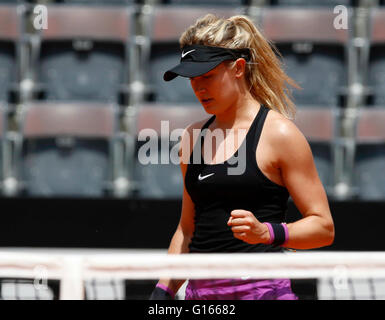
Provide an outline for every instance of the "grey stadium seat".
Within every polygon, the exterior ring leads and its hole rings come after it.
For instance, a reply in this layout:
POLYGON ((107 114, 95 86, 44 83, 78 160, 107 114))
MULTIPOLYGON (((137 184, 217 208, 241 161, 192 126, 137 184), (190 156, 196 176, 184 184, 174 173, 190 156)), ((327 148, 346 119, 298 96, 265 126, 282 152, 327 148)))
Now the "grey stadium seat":
POLYGON ((370 58, 369 71, 369 84, 372 89, 372 103, 377 106, 385 106, 385 53, 384 55, 385 49, 385 44, 381 45, 373 46, 371 50, 370 58))
POLYGON ((128 7, 123 9, 115 6, 94 7, 71 5, 50 5, 48 9, 48 29, 41 31, 41 46, 39 59, 36 63, 38 70, 38 80, 42 85, 46 100, 75 101, 84 101, 117 102, 122 84, 127 82, 128 59, 127 48, 130 35, 130 20, 133 8, 128 7))
POLYGON ((222 6, 226 5, 233 6, 238 6, 247 4, 248 1, 244 0, 223 0, 219 1, 213 0, 164 0, 163 3, 174 5, 195 5, 216 6, 222 6))
POLYGON ((335 116, 333 109, 327 108, 320 107, 316 108, 298 108, 295 120, 295 123, 307 139, 310 145, 313 155, 316 167, 322 183, 328 193, 332 192, 334 181, 334 171, 333 152, 334 138, 335 116))
POLYGON ((367 108, 361 110, 357 125, 357 142, 355 158, 355 169, 354 171, 355 183, 358 188, 358 197, 364 200, 381 200, 385 199, 385 112, 385 108, 367 108))
POLYGON ((350 4, 350 0, 271 0, 271 4, 273 5, 292 6, 332 6, 343 5, 347 6, 350 4))
POLYGON ((276 8, 265 8, 262 19, 262 29, 267 38, 271 39, 283 56, 284 68, 287 74, 295 80, 304 90, 294 90, 293 95, 297 106, 318 107, 322 105, 326 107, 337 106, 341 90, 346 84, 346 73, 345 48, 348 37, 347 30, 334 29, 333 22, 335 16, 332 10, 324 8, 276 8))
POLYGON ((137 125, 138 137, 141 132, 145 135, 144 129, 151 129, 156 138, 153 141, 158 144, 158 151, 155 155, 145 154, 139 150, 149 141, 138 141, 137 149, 137 155, 135 169, 135 181, 138 181, 138 198, 151 198, 164 199, 181 198, 183 191, 183 179, 180 168, 179 163, 174 163, 170 160, 168 164, 161 164, 161 158, 163 155, 164 159, 170 159, 170 153, 173 148, 177 148, 177 141, 172 137, 170 142, 170 136, 165 132, 161 132, 161 121, 168 121, 170 134, 174 129, 183 130, 190 123, 207 117, 202 109, 176 105, 172 106, 168 105, 142 105, 139 112, 137 125), (150 156, 154 156, 158 163, 143 164, 143 160, 147 160, 150 156), (161 147, 162 142, 165 146, 169 145, 169 148, 165 147, 161 147))
POLYGON ((0 184, 3 188, 2 182, 3 184, 5 177, 6 179, 7 171, 8 167, 5 167, 5 163, 7 160, 6 158, 7 156, 5 148, 6 138, 6 134, 8 126, 8 112, 7 108, 4 104, 0 103, 0 184))
POLYGON ((132 4, 136 1, 134 0, 54 0, 53 2, 59 3, 70 4, 93 5, 121 5, 132 4))
POLYGON ((24 186, 24 194, 28 196, 56 197, 99 197, 105 195, 108 187, 111 175, 110 169, 111 151, 116 125, 116 108, 112 105, 90 103, 86 104, 72 103, 66 104, 38 103, 31 103, 26 106, 23 116, 21 135, 23 139, 21 155, 19 155, 20 167, 20 178, 24 186))
POLYGON ((180 61, 180 50, 177 45, 171 46, 154 45, 153 48, 151 58, 151 73, 150 75, 155 96, 155 101, 159 103, 199 103, 191 87, 189 79, 182 77, 178 77, 173 80, 172 84, 163 80, 163 75, 166 70, 175 66, 180 61))
POLYGON ((373 99, 372 104, 379 106, 385 106, 385 31, 384 27, 385 17, 385 8, 379 8, 373 9, 372 22, 372 28, 371 43, 369 65, 369 85, 371 89, 373 99))

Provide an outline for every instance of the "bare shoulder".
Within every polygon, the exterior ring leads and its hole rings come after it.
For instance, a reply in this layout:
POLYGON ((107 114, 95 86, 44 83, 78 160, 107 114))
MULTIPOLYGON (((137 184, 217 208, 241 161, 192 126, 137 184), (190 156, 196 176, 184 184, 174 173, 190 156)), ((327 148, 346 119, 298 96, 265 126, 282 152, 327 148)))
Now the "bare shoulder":
POLYGON ((313 159, 310 146, 306 138, 292 120, 286 118, 276 111, 270 111, 266 120, 264 130, 266 129, 266 133, 264 136, 266 143, 272 147, 272 153, 278 167, 282 168, 285 167, 299 166, 305 168, 312 166, 313 159))
POLYGON ((306 139, 302 133, 292 120, 288 119, 284 116, 278 112, 274 110, 270 110, 267 117, 265 124, 265 128, 267 135, 267 139, 275 144, 286 146, 292 146, 290 145, 306 142, 306 139))

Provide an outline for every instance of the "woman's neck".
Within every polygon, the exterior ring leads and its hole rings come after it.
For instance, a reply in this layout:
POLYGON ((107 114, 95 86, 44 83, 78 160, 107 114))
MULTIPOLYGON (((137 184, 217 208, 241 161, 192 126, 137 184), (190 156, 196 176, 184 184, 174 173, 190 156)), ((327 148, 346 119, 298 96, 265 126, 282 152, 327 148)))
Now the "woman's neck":
POLYGON ((222 112, 216 115, 215 120, 211 126, 211 127, 225 129, 245 127, 253 120, 258 112, 260 107, 260 103, 254 99, 251 95, 246 95, 241 98, 237 100, 235 104, 226 109, 222 112))

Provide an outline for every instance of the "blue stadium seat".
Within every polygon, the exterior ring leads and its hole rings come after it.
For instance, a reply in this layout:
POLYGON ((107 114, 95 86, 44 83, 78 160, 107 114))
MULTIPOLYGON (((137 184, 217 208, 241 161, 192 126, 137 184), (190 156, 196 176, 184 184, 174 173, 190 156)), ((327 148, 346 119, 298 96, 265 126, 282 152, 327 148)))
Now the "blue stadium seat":
POLYGON ((0 0, 0 4, 10 4, 14 5, 15 4, 20 3, 23 1, 21 0, 0 0))
POLYGON ((6 138, 6 134, 8 127, 8 112, 7 108, 5 104, 0 103, 0 185, 2 189, 3 187, 3 183, 6 176, 6 172, 5 172, 8 168, 5 167, 7 154, 6 153, 5 147, 7 136, 6 138))
POLYGON ((20 20, 16 6, 4 5, 0 5, 0 81, 0 101, 8 101, 10 89, 13 83, 17 81, 17 72, 18 68, 17 57, 17 43, 20 37, 20 20))
POLYGON ((372 104, 379 106, 385 106, 385 43, 382 45, 373 45, 371 49, 369 68, 369 85, 372 90, 372 104))
POLYGON ((350 0, 271 0, 271 4, 273 5, 290 6, 332 6, 343 5, 347 6, 350 4, 350 0))
POLYGON ((159 103, 199 103, 191 87, 189 79, 181 77, 178 77, 173 80, 172 84, 163 80, 163 75, 166 70, 175 66, 180 61, 180 51, 179 46, 163 45, 153 45, 151 57, 150 79, 152 83, 152 88, 154 89, 155 101, 159 103))
POLYGON ((122 9, 118 7, 94 7, 62 5, 48 6, 48 29, 41 31, 41 45, 39 61, 37 61, 38 79, 44 89, 45 99, 63 101, 86 101, 117 102, 122 84, 128 82, 128 42, 130 38, 130 20, 133 8, 122 9))
POLYGON ((321 106, 330 107, 338 105, 341 92, 347 81, 345 51, 348 35, 347 30, 335 29, 333 23, 335 16, 331 10, 323 8, 312 9, 308 8, 265 8, 262 20, 262 28, 267 38, 271 40, 282 54, 285 72, 301 86, 303 90, 294 90, 293 94, 295 102, 298 106, 316 107, 321 106))
POLYGON ((54 0, 53 2, 59 3, 70 4, 93 5, 122 5, 131 4, 135 3, 135 0, 54 0))
POLYGON ((25 196, 58 197, 98 197, 107 195, 111 176, 111 151, 117 124, 116 119, 116 108, 112 105, 108 105, 92 103, 64 103, 60 104, 46 103, 31 103, 26 106, 23 112, 21 134, 23 141, 20 156, 20 178, 24 187, 25 196))
POLYGON ((381 200, 385 199, 385 112, 385 108, 363 108, 360 113, 357 125, 357 142, 355 158, 355 168, 354 173, 355 183, 358 188, 358 195, 361 200, 381 200))
MULTIPOLYGON (((138 192, 137 196, 140 198, 151 199, 170 199, 181 198, 183 190, 183 179, 179 165, 170 162, 169 164, 155 163, 143 164, 139 161, 143 160, 142 158, 138 160, 135 169, 135 174, 134 178, 138 183, 138 192)), ((163 157, 168 157, 171 149, 174 145, 170 145, 170 149, 160 149, 161 140, 157 141, 159 144, 159 151, 158 156, 160 161, 163 152, 163 157)), ((137 145, 137 153, 140 154, 140 149, 146 144, 142 142, 137 145)), ((163 143, 168 143, 165 139, 163 143)))
POLYGON ((172 83, 167 83, 163 81, 163 75, 165 71, 179 63, 180 57, 179 39, 182 33, 199 18, 204 16, 211 11, 219 16, 230 16, 240 14, 242 9, 241 7, 229 7, 219 6, 213 11, 206 7, 192 6, 188 7, 184 6, 156 6, 152 18, 152 24, 150 37, 151 41, 151 48, 148 84, 154 94, 154 101, 158 103, 173 103, 184 104, 199 103, 190 85, 189 79, 178 77, 172 83))
POLYGON ((371 43, 369 63, 369 82, 368 84, 371 90, 372 95, 372 99, 371 104, 378 106, 385 106, 385 32, 384 28, 385 18, 385 11, 384 7, 379 9, 373 9, 372 22, 372 28, 371 43))
POLYGON ((215 6, 222 6, 226 5, 233 6, 239 6, 247 4, 249 2, 246 0, 223 0, 219 1, 213 0, 165 0, 162 2, 166 4, 177 5, 194 5, 215 6))
POLYGON ((0 70, 3 70, 0 73, 0 101, 8 101, 8 96, 11 84, 16 80, 16 69, 17 67, 15 57, 15 46, 11 43, 6 43, 0 40, 0 70))
POLYGON ((317 107, 319 108, 298 108, 295 120, 295 123, 308 140, 311 148, 318 173, 327 193, 332 194, 334 182, 334 172, 333 149, 334 143, 335 113, 333 109, 329 108, 317 107))
POLYGON ((181 136, 183 129, 192 122, 207 118, 203 110, 198 108, 164 105, 159 105, 149 104, 147 105, 142 105, 139 112, 137 126, 139 140, 136 148, 137 154, 135 169, 135 181, 138 181, 138 197, 143 198, 166 199, 181 198, 183 191, 183 179, 180 168, 179 163, 172 158, 175 151, 178 146, 178 142, 175 137, 170 137, 166 132, 161 132, 161 121, 168 121, 169 131, 181 136), (153 141, 154 145, 157 150, 154 154, 145 153, 149 148, 149 141, 153 141), (159 163, 151 163, 147 164, 143 161, 148 161, 150 158, 159 163), (149 140, 144 140, 148 136, 156 137, 149 140), (170 163, 164 163, 161 161, 162 157, 167 161, 170 163), (178 134, 176 129, 180 130, 178 134), (150 129, 152 133, 148 131, 150 129))

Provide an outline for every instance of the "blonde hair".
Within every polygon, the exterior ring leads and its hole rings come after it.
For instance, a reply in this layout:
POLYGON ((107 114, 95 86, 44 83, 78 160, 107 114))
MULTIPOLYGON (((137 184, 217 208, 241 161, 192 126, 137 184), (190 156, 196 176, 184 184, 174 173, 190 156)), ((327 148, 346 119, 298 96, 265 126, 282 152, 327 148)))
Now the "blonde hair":
POLYGON ((293 119, 295 115, 295 108, 289 86, 300 89, 296 82, 292 79, 284 72, 281 60, 277 56, 282 57, 274 45, 268 40, 263 35, 248 17, 241 15, 233 16, 227 19, 222 19, 212 14, 209 14, 199 19, 182 34, 179 41, 181 47, 188 45, 198 44, 212 46, 224 47, 233 49, 250 48, 251 54, 251 59, 246 66, 246 79, 250 88, 250 92, 254 99, 272 109, 277 111, 289 119, 293 119))

